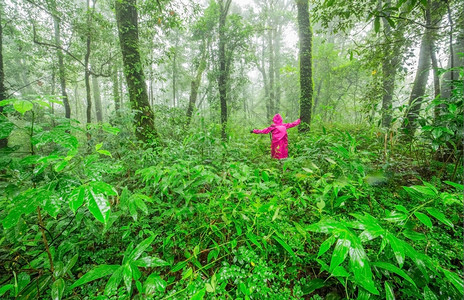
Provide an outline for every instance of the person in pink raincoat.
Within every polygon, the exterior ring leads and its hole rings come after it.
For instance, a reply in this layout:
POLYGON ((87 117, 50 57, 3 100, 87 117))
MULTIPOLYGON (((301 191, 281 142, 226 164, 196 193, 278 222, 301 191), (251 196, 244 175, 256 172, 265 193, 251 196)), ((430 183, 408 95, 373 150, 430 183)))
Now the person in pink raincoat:
POLYGON ((272 136, 271 141, 271 157, 278 159, 283 159, 288 157, 288 140, 287 129, 294 127, 300 124, 300 119, 297 120, 291 123, 283 123, 282 124, 283 120, 280 114, 276 114, 273 118, 274 123, 269 127, 262 130, 254 129, 250 132, 257 134, 266 134, 271 133, 272 136))

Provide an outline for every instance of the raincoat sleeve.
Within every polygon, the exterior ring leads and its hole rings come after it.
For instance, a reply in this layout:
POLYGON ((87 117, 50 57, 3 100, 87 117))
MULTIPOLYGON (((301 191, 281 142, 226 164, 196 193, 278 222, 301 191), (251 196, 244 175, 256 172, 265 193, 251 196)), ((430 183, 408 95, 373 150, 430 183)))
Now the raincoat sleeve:
POLYGON ((272 131, 273 127, 274 126, 270 126, 270 127, 260 130, 256 129, 253 130, 253 133, 258 134, 267 134, 272 131))
POLYGON ((290 128, 294 127, 300 124, 301 120, 300 122, 300 119, 297 119, 296 121, 289 123, 284 124, 284 125, 287 129, 290 128))

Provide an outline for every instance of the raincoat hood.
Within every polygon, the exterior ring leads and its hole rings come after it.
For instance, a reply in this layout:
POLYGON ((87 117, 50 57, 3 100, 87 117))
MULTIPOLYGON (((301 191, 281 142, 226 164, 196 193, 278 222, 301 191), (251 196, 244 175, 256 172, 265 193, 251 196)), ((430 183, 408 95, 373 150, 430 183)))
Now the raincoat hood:
POLYGON ((273 120, 274 124, 278 125, 282 124, 283 120, 280 114, 276 114, 273 118, 273 120))

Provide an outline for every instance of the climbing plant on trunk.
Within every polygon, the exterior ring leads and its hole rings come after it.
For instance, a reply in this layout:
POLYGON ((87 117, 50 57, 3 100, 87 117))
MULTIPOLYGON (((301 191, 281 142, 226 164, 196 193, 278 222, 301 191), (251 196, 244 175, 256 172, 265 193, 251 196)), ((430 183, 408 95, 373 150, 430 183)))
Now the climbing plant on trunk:
POLYGON ((296 1, 298 12, 298 21, 299 39, 300 43, 299 47, 300 69, 300 118, 302 123, 299 128, 299 132, 309 131, 311 120, 312 102, 313 92, 312 69, 312 33, 309 16, 309 7, 308 0, 298 0, 296 1))
POLYGON ((136 137, 145 142, 152 138, 156 138, 157 134, 154 125, 154 115, 148 101, 148 97, 139 49, 138 26, 138 15, 136 5, 136 0, 116 0, 115 3, 116 18, 118 27, 119 41, 123 58, 123 68, 128 88, 131 107, 135 112, 136 137))

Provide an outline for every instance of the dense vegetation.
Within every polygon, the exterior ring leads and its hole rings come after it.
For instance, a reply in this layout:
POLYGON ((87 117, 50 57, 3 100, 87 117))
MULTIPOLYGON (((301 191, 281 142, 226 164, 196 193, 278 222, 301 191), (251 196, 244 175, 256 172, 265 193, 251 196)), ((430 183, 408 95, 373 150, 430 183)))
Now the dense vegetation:
POLYGON ((187 5, 174 1, 76 1, 75 7, 66 1, 11 1, 1 4, 0 59, 0 297, 7 299, 460 299, 464 297, 463 264, 463 88, 463 7, 459 0, 440 7, 435 1, 353 1, 353 6, 333 1, 295 1, 255 1, 259 8, 244 9, 229 0, 187 5), (269 157, 269 138, 250 134, 250 129, 267 125, 277 111, 289 119, 300 115, 303 130, 289 129, 289 158, 280 161, 269 157), (284 37, 292 24, 299 24, 300 48, 285 45, 284 37), (357 31, 361 18, 366 27, 356 42, 345 37, 357 31), (409 52, 419 51, 416 70, 412 67, 409 52), (418 36, 415 23, 423 21, 424 28, 418 36), (34 18, 24 12, 28 9, 42 17, 34 18), (428 80, 429 69, 438 77, 428 80), (60 46, 64 35, 66 47, 60 46), (27 27, 33 36, 24 33, 27 27))

